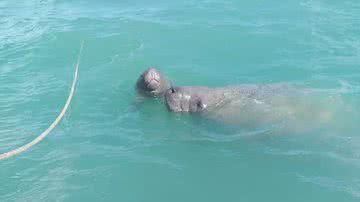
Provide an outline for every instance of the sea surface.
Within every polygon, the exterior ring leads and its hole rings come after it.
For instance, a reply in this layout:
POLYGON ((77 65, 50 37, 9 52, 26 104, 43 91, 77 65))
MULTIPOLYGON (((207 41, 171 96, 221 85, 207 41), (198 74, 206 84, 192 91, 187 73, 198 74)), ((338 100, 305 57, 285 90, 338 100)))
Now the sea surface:
POLYGON ((0 153, 8 151, 31 141, 51 124, 63 107, 69 92, 81 40, 85 41, 81 59, 78 84, 72 103, 64 118, 49 136, 25 153, 0 162, 0 202, 55 201, 77 202, 86 201, 160 202, 247 202, 343 202, 360 201, 360 0, 300 0, 296 1, 236 0, 156 0, 152 1, 138 0, 28 0, 24 1, 0 0, 0 153), (187 114, 175 114, 168 112, 161 99, 148 99, 138 105, 134 84, 140 73, 150 66, 156 67, 176 85, 204 85, 213 87, 230 85, 286 83, 300 85, 341 101, 342 109, 335 122, 324 127, 280 132, 281 125, 265 128, 229 128, 226 124, 207 122, 200 117, 187 114))

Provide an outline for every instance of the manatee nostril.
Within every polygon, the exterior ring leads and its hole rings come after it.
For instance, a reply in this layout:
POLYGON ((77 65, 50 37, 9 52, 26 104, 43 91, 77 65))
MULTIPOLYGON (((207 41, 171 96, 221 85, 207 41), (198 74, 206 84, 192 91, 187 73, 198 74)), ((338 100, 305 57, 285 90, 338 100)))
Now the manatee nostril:
POLYGON ((171 86, 170 91, 171 93, 175 93, 175 89, 172 87, 171 86))
POLYGON ((197 106, 200 110, 203 110, 208 106, 201 101, 201 100, 198 100, 196 104, 197 106))
POLYGON ((144 81, 147 82, 151 82, 153 80, 159 81, 160 80, 160 76, 158 72, 154 69, 148 69, 144 74, 144 81))

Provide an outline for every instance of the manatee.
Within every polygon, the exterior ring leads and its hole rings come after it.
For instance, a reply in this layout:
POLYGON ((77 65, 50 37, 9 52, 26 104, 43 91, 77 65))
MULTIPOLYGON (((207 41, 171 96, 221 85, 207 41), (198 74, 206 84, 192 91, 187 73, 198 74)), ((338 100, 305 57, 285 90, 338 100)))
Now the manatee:
POLYGON ((297 88, 293 86, 285 84, 270 84, 266 85, 248 85, 234 86, 215 88, 211 88, 203 86, 184 86, 172 87, 165 92, 165 103, 169 111, 179 113, 194 113, 203 115, 210 118, 220 120, 227 123, 250 126, 254 126, 285 123, 292 127, 298 126, 303 128, 310 124, 317 124, 328 123, 333 116, 332 107, 328 104, 326 99, 313 99, 312 94, 305 90, 297 88))
POLYGON ((149 68, 143 72, 138 79, 136 83, 136 88, 138 92, 142 95, 148 96, 151 97, 156 97, 164 95, 164 94, 170 87, 170 83, 160 72, 160 71, 155 68, 149 68))
POLYGON ((226 105, 237 101, 248 102, 250 101, 258 104, 262 103, 261 99, 262 99, 266 96, 274 95, 276 90, 282 89, 283 91, 287 89, 287 87, 280 85, 244 85, 242 86, 235 86, 219 88, 211 88, 203 86, 186 86, 172 87, 166 91, 165 96, 165 100, 169 111, 176 112, 200 112, 212 110, 222 107, 226 105))

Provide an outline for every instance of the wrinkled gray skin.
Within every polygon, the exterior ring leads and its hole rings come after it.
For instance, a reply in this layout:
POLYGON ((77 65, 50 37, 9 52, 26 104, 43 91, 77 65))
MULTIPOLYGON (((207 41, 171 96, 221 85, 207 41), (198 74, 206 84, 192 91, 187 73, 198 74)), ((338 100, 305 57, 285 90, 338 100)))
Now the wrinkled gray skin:
POLYGON ((256 98, 264 96, 266 93, 270 93, 270 90, 276 86, 269 87, 250 85, 241 87, 237 86, 232 87, 218 88, 213 88, 197 86, 173 87, 166 91, 165 96, 166 105, 170 111, 175 112, 199 112, 223 106, 235 100, 252 99, 256 100, 256 98))
POLYGON ((167 106, 170 111, 175 112, 198 112, 203 111, 209 107, 214 106, 218 103, 220 103, 224 98, 223 92, 219 89, 211 89, 207 87, 197 87, 187 86, 185 87, 175 87, 170 89, 166 91, 165 96, 165 101, 167 106))
POLYGON ((311 125, 316 126, 326 123, 333 119, 337 104, 335 100, 331 100, 321 96, 317 96, 308 92, 303 89, 299 89, 289 85, 283 84, 273 84, 269 85, 246 85, 218 88, 199 87, 195 86, 173 87, 166 91, 165 96, 165 102, 169 111, 180 113, 198 113, 205 114, 209 117, 227 123, 245 126, 249 126, 254 125, 258 126, 262 124, 269 125, 269 123, 281 123, 286 121, 288 127, 303 130, 311 125))
POLYGON ((170 83, 160 72, 160 71, 154 68, 149 68, 141 74, 136 83, 136 88, 139 93, 143 95, 153 97, 162 96, 165 92, 167 90, 170 88, 170 83))

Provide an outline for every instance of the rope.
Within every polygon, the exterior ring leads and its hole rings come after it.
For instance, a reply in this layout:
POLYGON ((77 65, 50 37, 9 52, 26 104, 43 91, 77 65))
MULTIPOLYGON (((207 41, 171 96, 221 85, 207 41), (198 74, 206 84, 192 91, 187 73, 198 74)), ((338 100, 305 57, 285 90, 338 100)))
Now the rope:
POLYGON ((66 102, 65 105, 60 113, 50 126, 43 132, 31 142, 24 145, 20 147, 5 153, 1 154, 0 155, 0 160, 3 160, 14 156, 22 153, 26 151, 36 144, 43 140, 56 126, 61 120, 65 114, 71 102, 73 97, 78 76, 78 70, 80 62, 80 58, 83 47, 84 41, 82 41, 80 46, 80 50, 75 68, 75 71, 70 93, 66 102))

